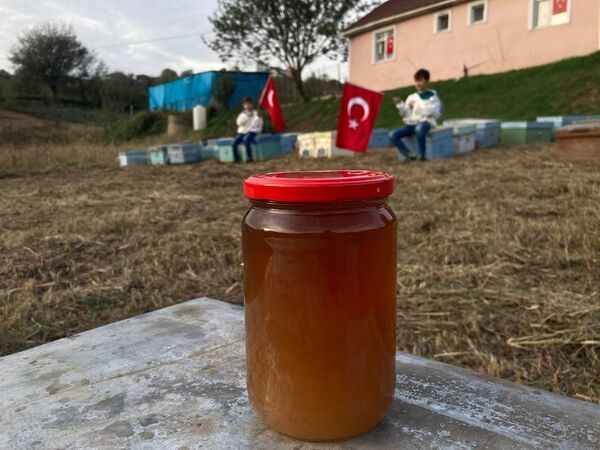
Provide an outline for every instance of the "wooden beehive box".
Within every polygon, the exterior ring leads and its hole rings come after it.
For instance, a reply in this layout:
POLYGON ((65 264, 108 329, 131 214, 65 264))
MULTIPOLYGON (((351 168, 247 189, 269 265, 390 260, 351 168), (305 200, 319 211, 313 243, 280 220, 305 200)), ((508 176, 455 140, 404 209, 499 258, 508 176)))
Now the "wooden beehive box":
POLYGON ((597 122, 583 123, 560 128, 556 133, 555 137, 557 142, 556 149, 556 154, 559 158, 574 160, 600 160, 600 121, 597 122))

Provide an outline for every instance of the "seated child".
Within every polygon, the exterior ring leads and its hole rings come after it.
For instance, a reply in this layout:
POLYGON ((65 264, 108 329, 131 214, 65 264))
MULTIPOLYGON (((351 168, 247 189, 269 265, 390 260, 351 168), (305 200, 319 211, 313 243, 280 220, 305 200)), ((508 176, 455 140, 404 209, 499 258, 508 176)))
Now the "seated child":
POLYGON ((430 130, 437 125, 437 119, 441 116, 442 110, 442 103, 436 92, 428 87, 430 79, 430 72, 424 69, 420 69, 414 76, 417 92, 409 96, 405 102, 400 101, 397 97, 393 99, 406 125, 405 127, 398 130, 393 134, 392 139, 397 148, 407 161, 411 159, 409 150, 403 142, 402 138, 416 135, 417 139, 419 156, 421 160, 426 160, 426 142, 427 136, 430 130))
POLYGON ((247 96, 242 102, 243 110, 239 115, 236 122, 238 129, 236 138, 233 144, 234 157, 236 162, 240 162, 240 157, 238 153, 238 146, 244 143, 246 151, 247 161, 253 161, 252 148, 252 144, 256 144, 256 138, 257 134, 261 133, 263 128, 263 120, 258 112, 255 108, 253 100, 247 96))

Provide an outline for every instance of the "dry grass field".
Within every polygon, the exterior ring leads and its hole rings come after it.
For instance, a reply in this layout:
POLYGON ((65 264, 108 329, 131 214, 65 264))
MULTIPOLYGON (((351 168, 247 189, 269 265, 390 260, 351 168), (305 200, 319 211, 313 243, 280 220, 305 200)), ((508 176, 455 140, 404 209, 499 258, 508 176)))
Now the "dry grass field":
POLYGON ((240 166, 207 162, 193 166, 118 170, 115 159, 117 149, 89 143, 85 136, 93 131, 80 130, 82 138, 63 143, 38 144, 18 139, 18 130, 11 129, 13 139, 0 145, 0 354, 8 354, 118 320, 200 296, 208 296, 241 303, 240 221, 248 205, 240 193, 243 178, 260 171, 351 167, 387 170, 398 177, 397 191, 389 201, 399 219, 398 303, 398 349, 586 400, 600 401, 600 163, 575 164, 554 160, 551 146, 491 150, 446 162, 398 165, 392 152, 371 154, 349 159, 301 161, 292 156, 266 163, 240 166))

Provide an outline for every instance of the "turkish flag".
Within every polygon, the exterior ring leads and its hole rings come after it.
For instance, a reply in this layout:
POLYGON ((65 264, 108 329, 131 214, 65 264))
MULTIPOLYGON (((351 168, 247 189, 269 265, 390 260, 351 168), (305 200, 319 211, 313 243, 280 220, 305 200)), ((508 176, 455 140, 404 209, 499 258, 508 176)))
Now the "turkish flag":
POLYGON ((553 14, 555 15, 565 13, 568 11, 568 0, 553 0, 553 14))
POLYGON ((389 35, 387 39, 387 54, 388 56, 393 55, 394 51, 394 37, 393 35, 389 35))
POLYGON ((260 106, 268 112, 275 132, 280 133, 284 131, 286 126, 281 107, 280 101, 275 89, 275 84, 273 78, 269 77, 262 94, 260 102, 260 106))
POLYGON ((365 152, 368 147, 369 141, 379 113, 383 99, 383 94, 347 83, 344 86, 343 96, 338 120, 337 147, 358 152, 365 152))

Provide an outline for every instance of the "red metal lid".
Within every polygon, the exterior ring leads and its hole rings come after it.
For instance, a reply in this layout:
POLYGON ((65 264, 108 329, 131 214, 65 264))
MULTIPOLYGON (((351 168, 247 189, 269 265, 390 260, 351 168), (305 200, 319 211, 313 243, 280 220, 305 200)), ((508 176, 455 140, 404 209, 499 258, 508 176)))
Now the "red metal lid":
POLYGON ((362 170, 336 170, 334 171, 284 172, 263 174, 250 177, 244 182, 244 193, 249 199, 256 200, 302 203, 364 200, 386 198, 394 192, 394 177, 382 172, 362 170))

